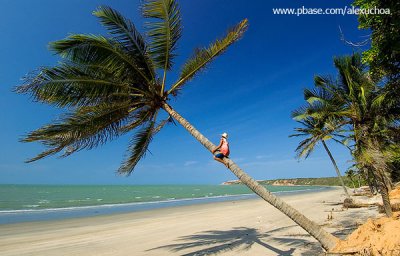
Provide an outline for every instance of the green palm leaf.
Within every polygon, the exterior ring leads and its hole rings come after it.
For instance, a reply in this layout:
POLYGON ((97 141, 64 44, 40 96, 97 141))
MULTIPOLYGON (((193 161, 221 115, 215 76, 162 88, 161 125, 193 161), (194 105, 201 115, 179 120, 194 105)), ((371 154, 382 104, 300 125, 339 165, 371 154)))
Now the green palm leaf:
POLYGON ((164 75, 162 83, 162 89, 164 89, 166 75, 166 71, 171 69, 173 58, 176 56, 175 51, 177 46, 177 42, 181 35, 181 29, 182 31, 180 12, 177 2, 174 0, 146 0, 143 6, 143 16, 151 19, 146 23, 147 33, 150 40, 149 47, 149 52, 152 58, 156 68, 164 69, 164 75))
POLYGON ((66 115, 61 121, 45 126, 28 134, 22 141, 27 142, 39 141, 50 149, 29 160, 31 162, 56 153, 65 148, 68 149, 63 156, 66 156, 83 149, 91 149, 107 142, 119 136, 119 128, 126 122, 129 117, 129 110, 131 106, 130 102, 122 102, 117 104, 115 103, 111 105, 107 104, 103 104, 98 106, 86 107, 80 108, 74 113, 66 115))
POLYGON ((160 122, 157 126, 154 120, 148 122, 147 126, 145 126, 135 134, 128 149, 128 156, 123 163, 119 169, 117 173, 128 175, 130 175, 133 171, 138 162, 144 157, 148 149, 148 147, 153 138, 165 125, 171 121, 170 118, 168 118, 160 122))
POLYGON ((306 106, 302 106, 296 109, 291 112, 291 117, 295 120, 300 122, 302 120, 308 117, 308 107, 306 106))
POLYGON ((223 53, 229 46, 240 39, 246 30, 248 26, 248 21, 246 18, 234 27, 230 29, 226 35, 222 38, 217 40, 208 46, 207 48, 197 49, 193 57, 189 59, 183 67, 178 81, 176 82, 168 92, 168 94, 175 92, 181 88, 184 84, 192 78, 216 57, 223 53))
POLYGON ((44 158, 48 156, 53 155, 63 150, 65 146, 60 146, 58 147, 52 148, 48 150, 46 150, 36 156, 25 161, 25 163, 30 163, 44 158))
POLYGON ((307 116, 306 118, 296 121, 302 125, 302 127, 295 128, 296 133, 289 136, 290 137, 309 137, 302 141, 301 141, 295 151, 297 152, 297 158, 306 158, 311 154, 318 142, 327 140, 332 139, 337 142, 342 143, 336 138, 343 138, 347 137, 341 133, 347 132, 341 128, 344 124, 336 121, 335 119, 330 119, 325 116, 321 119, 315 118, 311 116, 307 116))
POLYGON ((153 78, 147 75, 132 56, 126 53, 121 45, 115 40, 96 35, 92 35, 74 34, 65 39, 53 42, 49 45, 50 49, 62 57, 67 59, 76 64, 91 65, 97 65, 102 66, 107 69, 125 74, 130 74, 131 79, 139 83, 149 83, 153 78))
POLYGON ((133 57, 138 67, 142 67, 145 68, 145 73, 147 77, 154 79, 155 76, 152 62, 148 55, 147 48, 146 44, 142 36, 131 21, 125 18, 117 11, 109 7, 105 6, 100 6, 93 14, 100 19, 101 23, 107 28, 111 35, 113 35, 114 40, 118 41, 120 45, 122 45, 126 52, 133 57))
POLYGON ((153 130, 155 125, 155 121, 151 121, 145 126, 135 134, 128 149, 128 156, 121 165, 117 173, 128 175, 132 173, 135 167, 142 157, 144 157, 149 145, 152 140, 153 136, 153 130))
POLYGON ((122 82, 111 73, 106 70, 99 67, 80 67, 64 63, 59 66, 51 68, 41 68, 38 75, 25 79, 25 84, 17 87, 15 91, 19 93, 29 93, 33 96, 35 100, 58 106, 58 107, 73 106, 95 105, 104 101, 108 102, 126 100, 129 95, 134 89, 129 87, 126 83, 122 82))
POLYGON ((311 104, 315 103, 313 102, 318 102, 321 104, 332 104, 333 102, 334 95, 324 87, 317 87, 313 89, 304 89, 304 97, 307 102, 311 104))
POLYGON ((135 108, 133 113, 131 114, 132 118, 131 119, 133 120, 124 125, 119 128, 119 133, 123 134, 128 132, 136 128, 150 120, 153 114, 151 110, 151 109, 146 106, 144 106, 140 108, 139 107, 135 108))

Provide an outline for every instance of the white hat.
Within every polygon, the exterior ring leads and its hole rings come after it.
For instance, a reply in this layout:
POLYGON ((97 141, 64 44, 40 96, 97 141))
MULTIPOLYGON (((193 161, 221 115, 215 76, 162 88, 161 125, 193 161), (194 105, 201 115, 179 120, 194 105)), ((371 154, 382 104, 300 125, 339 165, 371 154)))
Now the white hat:
POLYGON ((228 138, 228 135, 225 131, 222 135, 222 137, 227 138, 228 138))

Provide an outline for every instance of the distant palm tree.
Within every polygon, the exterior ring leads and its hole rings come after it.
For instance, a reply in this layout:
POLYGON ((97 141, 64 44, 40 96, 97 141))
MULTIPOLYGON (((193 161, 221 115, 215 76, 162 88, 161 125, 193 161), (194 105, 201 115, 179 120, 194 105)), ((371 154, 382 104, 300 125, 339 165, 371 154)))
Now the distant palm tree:
POLYGON ((325 141, 331 139, 332 139, 340 143, 342 142, 338 140, 334 137, 346 137, 337 131, 337 127, 332 123, 320 121, 312 117, 307 117, 306 119, 296 121, 303 126, 295 129, 297 133, 289 136, 290 137, 308 137, 301 141, 296 149, 297 154, 297 158, 307 158, 313 151, 320 141, 323 146, 329 157, 334 167, 343 189, 348 199, 350 196, 345 185, 339 169, 325 141))
MULTIPOLYGON (((63 157, 84 149, 91 149, 133 130, 135 133, 128 150, 126 159, 118 170, 122 174, 130 174, 138 162, 145 154, 154 136, 170 119, 158 121, 160 109, 164 110, 177 121, 194 137, 211 152, 216 147, 168 104, 171 97, 176 97, 185 84, 207 66, 213 59, 222 53, 232 44, 242 37, 248 25, 246 19, 228 31, 226 35, 204 48, 197 49, 194 54, 183 66, 177 81, 167 88, 166 83, 167 72, 171 69, 176 52, 177 42, 181 35, 181 21, 180 12, 177 2, 173 0, 146 0, 142 8, 144 17, 150 19, 146 23, 148 42, 144 39, 131 22, 109 7, 100 7, 94 14, 108 30, 112 37, 108 38, 101 36, 76 34, 50 44, 50 48, 64 59, 59 66, 48 68, 41 68, 38 74, 27 79, 25 84, 17 88, 18 92, 31 94, 35 100, 59 107, 66 107, 72 111, 61 119, 30 133, 23 141, 28 142, 38 141, 49 148, 28 162, 64 151, 63 157)), ((325 249, 332 249, 337 240, 334 236, 324 231, 321 227, 275 196, 244 172, 231 159, 225 159, 231 171, 246 185, 261 197, 288 216, 319 241, 325 249)))
POLYGON ((350 179, 351 183, 352 181, 354 192, 356 187, 354 180, 354 179, 356 175, 354 170, 352 169, 349 169, 345 172, 346 176, 350 179))

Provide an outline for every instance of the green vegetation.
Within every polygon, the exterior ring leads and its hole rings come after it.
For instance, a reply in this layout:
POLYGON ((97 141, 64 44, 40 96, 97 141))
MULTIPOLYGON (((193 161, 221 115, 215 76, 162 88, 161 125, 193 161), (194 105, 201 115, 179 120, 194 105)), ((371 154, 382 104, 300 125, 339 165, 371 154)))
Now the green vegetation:
MULTIPOLYGON (((321 177, 319 178, 298 178, 282 179, 262 180, 258 180, 259 183, 265 185, 284 185, 282 186, 289 185, 287 186, 295 185, 299 185, 322 186, 342 186, 341 180, 337 177, 321 177)), ((346 187, 352 188, 357 187, 364 186, 367 184, 363 179, 357 180, 353 183, 349 177, 346 176, 342 178, 346 187)), ((226 185, 234 185, 242 183, 238 180, 236 181, 229 181, 222 184, 226 185)))
POLYGON ((371 48, 363 53, 363 60, 369 64, 371 73, 374 77, 378 79, 386 76, 390 80, 397 83, 397 87, 399 85, 400 63, 400 35, 399 31, 400 25, 400 1, 372 0, 355 0, 353 5, 358 6, 364 9, 374 9, 375 7, 381 9, 390 9, 390 15, 380 14, 369 15, 363 14, 359 16, 359 28, 371 30, 371 48))
POLYGON ((392 216, 388 194, 399 175, 398 163, 400 148, 400 139, 398 135, 400 131, 399 119, 400 115, 399 107, 400 103, 399 99, 394 99, 388 95, 385 86, 379 85, 372 79, 366 66, 362 64, 360 53, 354 55, 334 58, 334 63, 338 73, 336 78, 328 76, 315 76, 315 88, 304 90, 304 97, 306 101, 306 105, 293 112, 293 117, 303 124, 310 123, 314 126, 318 126, 320 130, 325 131, 323 140, 340 136, 336 141, 348 147, 354 162, 354 169, 368 182, 370 186, 381 192, 387 215, 392 216))
MULTIPOLYGON (((339 178, 340 177, 323 177, 319 178, 302 178, 286 179, 282 179, 268 180, 260 181, 261 184, 268 185, 282 184, 299 185, 308 185, 329 186, 342 186, 342 184, 339 178)), ((345 186, 352 188, 353 184, 351 180, 347 177, 342 177, 345 186)), ((365 185, 364 181, 361 185, 365 185)), ((355 186, 358 187, 358 184, 355 186)))

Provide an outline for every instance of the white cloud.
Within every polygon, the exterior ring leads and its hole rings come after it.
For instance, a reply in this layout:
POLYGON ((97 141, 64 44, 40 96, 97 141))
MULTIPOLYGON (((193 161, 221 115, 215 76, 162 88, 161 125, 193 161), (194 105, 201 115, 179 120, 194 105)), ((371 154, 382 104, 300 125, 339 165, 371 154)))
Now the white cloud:
POLYGON ((242 157, 240 158, 232 158, 231 160, 235 162, 235 163, 239 163, 244 161, 245 160, 247 159, 242 157))
POLYGON ((271 155, 258 155, 257 154, 256 159, 263 159, 270 158, 273 156, 271 155))
POLYGON ((186 161, 184 164, 184 166, 189 166, 194 165, 200 163, 197 161, 186 161))

